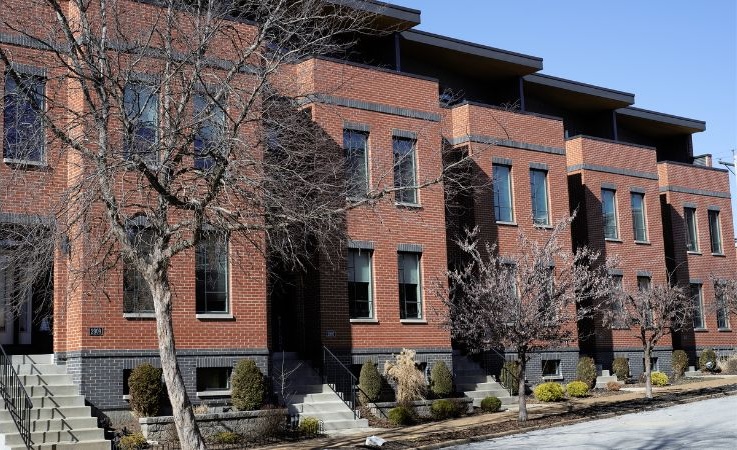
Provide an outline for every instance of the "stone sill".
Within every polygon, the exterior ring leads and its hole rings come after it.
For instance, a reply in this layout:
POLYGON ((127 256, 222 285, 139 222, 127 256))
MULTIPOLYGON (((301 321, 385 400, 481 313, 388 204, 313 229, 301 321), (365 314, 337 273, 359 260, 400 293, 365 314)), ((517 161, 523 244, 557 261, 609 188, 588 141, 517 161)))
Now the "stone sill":
POLYGON ((123 316, 126 319, 154 319, 156 318, 155 313, 151 312, 150 313, 146 312, 142 313, 124 313, 123 316))
POLYGON ((496 221, 496 224, 499 225, 505 226, 516 227, 518 226, 517 222, 498 221, 496 221))
POLYGON ((400 319, 400 323, 403 324, 427 324, 427 321, 424 319, 400 319))
POLYGON ((199 398, 222 397, 231 396, 231 390, 212 390, 208 391, 200 391, 196 393, 197 397, 199 398))
POLYGON ((623 240, 622 240, 618 238, 605 238, 605 242, 618 243, 623 243, 623 240))
POLYGON ((350 323, 354 324, 376 324, 380 323, 378 319, 370 318, 357 318, 353 319, 350 319, 350 323))
POLYGON ((550 376, 541 376, 542 380, 549 381, 559 380, 563 380, 565 378, 561 375, 554 375, 550 376))
POLYGON ((203 313, 195 315, 196 319, 203 320, 234 320, 234 316, 232 314, 224 313, 203 313))
POLYGON ((688 256, 689 255, 693 255, 700 256, 703 254, 701 252, 697 251, 687 251, 688 256))
POLYGON ((651 245, 653 244, 649 241, 639 241, 635 240, 634 243, 638 245, 651 245))

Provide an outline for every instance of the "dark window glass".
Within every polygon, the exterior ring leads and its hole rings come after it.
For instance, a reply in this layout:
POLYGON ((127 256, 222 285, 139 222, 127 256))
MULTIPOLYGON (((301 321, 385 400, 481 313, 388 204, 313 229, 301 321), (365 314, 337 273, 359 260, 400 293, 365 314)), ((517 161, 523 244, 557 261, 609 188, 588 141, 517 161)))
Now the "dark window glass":
POLYGON ((547 171, 534 169, 530 169, 531 194, 533 222, 537 225, 549 225, 550 223, 549 215, 547 183, 547 171))
POLYGON ((343 142, 345 154, 346 171, 347 193, 350 198, 361 198, 365 197, 368 191, 368 133, 351 130, 344 130, 343 138, 343 142))
POLYGON ((125 135, 125 154, 127 159, 132 159, 137 154, 145 161, 151 163, 157 161, 158 119, 158 98, 151 86, 141 83, 131 83, 125 86, 124 98, 125 114, 128 121, 128 129, 125 135))
POLYGON ((393 137, 393 144, 394 168, 394 186, 399 189, 395 195, 397 203, 418 204, 417 198, 415 158, 415 140, 405 138, 393 137))
MULTIPOLYGON (((651 278, 647 276, 638 276, 637 279, 638 286, 638 290, 642 292, 650 290, 651 284, 651 278)), ((651 326, 653 322, 652 310, 648 302, 642 305, 645 309, 644 313, 645 325, 647 327, 651 326)))
POLYGON ((201 236, 196 248, 196 303, 197 313, 228 313, 228 250, 227 239, 222 233, 212 232, 205 232, 201 236))
POLYGON ((717 329, 730 329, 728 308, 726 302, 722 293, 717 289, 716 302, 717 329))
POLYGON ((646 242, 648 238, 647 235, 645 213, 644 195, 640 193, 632 193, 631 198, 633 229, 634 237, 635 241, 646 242))
POLYGON ((720 223, 719 216, 719 211, 710 210, 708 212, 709 226, 711 245, 711 253, 721 254, 723 253, 721 233, 720 223))
POLYGON ((552 377, 561 375, 560 368, 560 360, 542 360, 542 377, 552 377))
MULTIPOLYGON (((124 261, 123 279, 124 313, 149 313, 154 312, 153 299, 148 285, 145 281, 141 273, 132 261, 124 261)), ((128 236, 132 244, 143 256, 151 253, 153 244, 154 236, 153 230, 142 226, 132 226, 128 228, 128 236)))
POLYGON ((197 391, 200 392, 218 390, 230 390, 230 379, 232 371, 232 367, 198 367, 196 370, 196 375, 197 391))
POLYGON ((693 208, 684 208, 684 214, 686 229, 686 243, 688 251, 698 252, 699 248, 698 243, 697 227, 696 216, 696 210, 693 208))
POLYGON ((370 318, 373 316, 372 307, 372 295, 371 252, 367 250, 350 249, 348 253, 348 280, 349 300, 350 318, 370 318))
POLYGON ((505 222, 513 222, 512 184, 511 183, 511 170, 510 166, 494 165, 493 170, 494 201, 495 215, 495 220, 505 222))
POLYGON ((699 284, 690 284, 690 292, 693 303, 693 324, 694 328, 705 328, 703 308, 702 293, 702 286, 699 284))
POLYGON ((602 189, 601 193, 602 197, 602 207, 603 219, 604 237, 608 239, 617 239, 618 237, 617 219, 616 208, 616 194, 614 190, 610 189, 602 189))
POLYGON ((215 163, 214 155, 223 155, 224 140, 223 142, 225 119, 225 112, 220 105, 213 104, 210 98, 204 95, 200 94, 194 96, 194 110, 196 129, 194 140, 195 157, 194 162, 194 168, 205 170, 213 166, 215 163))
POLYGON ((420 267, 419 265, 420 255, 415 253, 398 252, 398 259, 399 298, 400 302, 400 319, 418 319, 422 318, 421 292, 420 277, 420 267))
POLYGON ((45 88, 45 80, 40 77, 25 75, 21 77, 19 85, 11 74, 7 73, 5 77, 4 112, 4 159, 19 161, 44 162, 44 132, 42 116, 45 106, 44 92, 45 88))

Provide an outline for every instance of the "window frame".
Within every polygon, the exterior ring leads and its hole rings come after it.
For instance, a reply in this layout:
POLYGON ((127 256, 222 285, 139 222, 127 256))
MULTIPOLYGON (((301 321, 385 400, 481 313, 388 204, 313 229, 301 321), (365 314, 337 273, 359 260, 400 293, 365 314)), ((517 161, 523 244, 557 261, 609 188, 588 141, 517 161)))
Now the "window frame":
MULTIPOLYGON (((123 258, 123 310, 124 316, 147 315, 151 315, 155 313, 152 293, 151 292, 138 268, 131 262, 123 258), (126 280, 130 280, 135 284, 129 288, 129 284, 126 280), (145 308, 150 302, 150 309, 145 308), (144 308, 139 307, 143 304, 144 308)), ((139 245, 146 245, 145 240, 137 238, 140 233, 153 233, 152 229, 145 223, 137 223, 127 225, 127 232, 136 247, 139 245)))
POLYGON ((395 202, 400 205, 418 206, 420 203, 417 185, 417 140, 413 138, 394 136, 392 138, 392 148, 394 168, 394 187, 398 189, 395 193, 395 202), (399 143, 411 143, 411 148, 402 155, 399 154, 404 150, 398 147, 399 143), (408 188, 404 183, 406 177, 404 174, 410 174, 412 188, 408 188), (411 165, 411 170, 407 171, 408 166, 411 165), (407 159, 407 155, 412 156, 407 159))
POLYGON ((720 294, 720 290, 715 288, 715 297, 716 315, 717 329, 721 331, 726 331, 731 330, 730 318, 729 317, 729 311, 726 302, 723 298, 723 294, 720 294))
POLYGON ((230 245, 229 238, 226 233, 210 230, 205 230, 200 234, 197 245, 195 247, 195 310, 197 316, 210 315, 223 315, 227 316, 231 313, 230 302, 231 293, 230 278, 230 245), (202 249, 202 246, 210 244, 213 237, 222 241, 224 267, 222 271, 218 270, 218 277, 224 276, 225 280, 224 284, 225 292, 207 289, 208 282, 207 279, 203 281, 198 274, 201 270, 208 273, 213 272, 209 266, 209 248, 202 249), (209 309, 208 305, 212 301, 208 299, 209 294, 224 294, 224 310, 209 309), (200 265, 203 258, 205 259, 205 269, 200 269, 200 265), (204 284, 204 289, 201 290, 200 284, 204 284), (201 292, 205 298, 200 298, 201 292))
POLYGON ((703 293, 703 285, 700 283, 690 283, 690 294, 692 301, 694 311, 692 321, 694 330, 698 330, 707 329, 706 325, 704 312, 703 293), (698 318, 699 322, 697 325, 697 319, 698 318), (694 290, 697 292, 694 294, 694 290))
POLYGON ((692 207, 684 207, 684 220, 686 243, 687 251, 693 253, 698 253, 699 251, 698 227, 697 214, 696 208, 692 207))
POLYGON ((531 209, 533 224, 537 226, 549 227, 551 222, 550 217, 550 205, 548 179, 548 171, 543 169, 530 168, 530 180, 531 202, 531 209), (545 207, 544 213, 545 213, 544 221, 542 221, 537 217, 540 215, 537 207, 536 200, 538 197, 538 192, 539 188, 536 189, 536 174, 540 174, 542 178, 542 183, 541 185, 544 189, 543 195, 545 207))
POLYGON ((211 101, 210 97, 207 93, 199 92, 193 96, 193 119, 196 121, 196 125, 193 138, 194 158, 193 165, 195 169, 204 170, 209 170, 215 163, 215 159, 212 155, 214 152, 212 146, 213 139, 208 139, 202 135, 202 130, 214 130, 215 133, 220 132, 223 137, 226 126, 227 113, 221 104, 217 104, 211 101), (208 115, 198 120, 198 116, 204 113, 208 115), (198 145, 198 142, 203 142, 203 144, 198 145), (203 156, 203 150, 207 150, 203 156))
POLYGON ((720 211, 710 209, 707 211, 710 239, 711 253, 717 255, 723 255, 724 253, 720 219, 720 211))
POLYGON ((373 299, 374 295, 373 264, 373 250, 367 249, 349 248, 347 260, 347 283, 349 307, 349 318, 352 320, 371 320, 375 318, 374 303, 373 299), (351 298, 352 285, 361 281, 355 281, 356 267, 354 255, 367 253, 368 271, 368 287, 367 298, 368 316, 360 316, 356 315, 356 309, 353 303, 356 302, 355 295, 351 298), (351 267, 353 267, 354 280, 351 280, 351 267))
POLYGON ((645 243, 649 241, 646 211, 647 211, 645 194, 640 192, 630 192, 631 208, 634 241, 645 243), (636 220, 637 215, 635 204, 635 198, 640 198, 641 206, 640 218, 642 234, 643 234, 643 239, 638 239, 638 220, 636 220))
POLYGON ((343 146, 345 162, 346 180, 346 193, 348 199, 365 199, 368 192, 370 183, 369 164, 369 146, 370 132, 357 130, 349 128, 343 128, 343 146), (361 160, 362 174, 359 174, 360 170, 353 170, 360 166, 351 164, 359 159, 357 156, 357 149, 363 153, 361 160), (353 145, 358 137, 362 138, 363 144, 362 148, 353 145), (362 180, 358 180, 358 175, 362 175, 362 180))
POLYGON ((10 70, 6 70, 4 76, 3 97, 3 162, 30 165, 45 166, 47 162, 46 149, 47 145, 43 115, 46 111, 46 86, 47 78, 43 75, 15 70, 23 85, 19 86, 10 70), (31 152, 21 150, 23 154, 19 155, 17 150, 12 150, 11 147, 19 145, 19 141, 23 140, 24 136, 17 136, 24 131, 18 131, 19 125, 18 108, 19 103, 25 114, 30 109, 33 113, 33 123, 27 124, 24 128, 31 133, 31 138, 38 141, 34 147, 33 153, 38 153, 37 158, 29 158, 31 152), (15 143, 10 144, 9 134, 10 130, 15 130, 15 143), (11 110, 15 113, 13 120, 7 120, 11 110), (9 86, 11 82, 13 86, 12 93, 9 86), (17 97, 15 101, 11 100, 13 96, 17 97))
POLYGON ((541 377, 544 379, 563 379, 562 370, 562 365, 560 359, 541 359, 541 377), (550 367, 551 362, 553 366, 553 372, 548 371, 548 374, 546 374, 546 368, 550 367))
MULTIPOLYGON (((643 292, 651 289, 652 285, 652 277, 648 275, 637 275, 637 287, 639 292, 643 292), (646 285, 641 283, 641 281, 645 281, 646 279, 647 281, 646 285)), ((643 305, 648 308, 645 312, 645 320, 644 327, 648 328, 652 327, 653 323, 653 316, 652 309, 647 305, 643 305)))
POLYGON ((421 253, 416 252, 398 251, 398 287, 400 315, 400 320, 405 321, 419 321, 424 320, 424 313, 423 309, 424 305, 422 294, 422 284, 421 253), (404 261, 409 257, 413 257, 416 262, 417 283, 414 288, 416 301, 408 303, 416 303, 417 316, 412 317, 407 316, 407 291, 405 286, 413 284, 405 282, 404 274, 407 270, 404 265, 404 261))
POLYGON ((494 216, 496 222, 507 223, 515 223, 515 220, 514 211, 515 213, 514 202, 512 166, 503 164, 494 164, 492 168, 494 199, 494 216), (509 204, 503 208, 508 209, 508 219, 501 217, 502 207, 500 200, 502 197, 501 193, 498 187, 500 185, 498 172, 500 172, 505 170, 506 178, 504 184, 507 190, 506 200, 509 204))
POLYGON ((602 188, 601 191, 602 217, 602 227, 605 240, 620 240, 619 231, 619 226, 618 221, 619 217, 617 209, 617 200, 616 189, 608 188, 602 188), (607 212, 606 207, 609 202, 605 201, 607 194, 611 194, 611 212, 607 212), (608 228, 613 228, 613 235, 608 235, 608 228), (613 224, 608 224, 608 219, 612 220, 613 224))
POLYGON ((139 80, 131 80, 124 86, 123 99, 124 110, 123 110, 126 120, 133 122, 134 128, 130 133, 125 129, 123 146, 124 152, 124 159, 130 161, 134 159, 133 155, 143 153, 133 147, 139 139, 145 139, 147 138, 138 134, 140 130, 151 130, 152 139, 149 145, 155 147, 154 151, 147 150, 141 157, 143 161, 149 164, 158 164, 159 160, 158 143, 160 139, 160 98, 154 84, 139 80), (144 121, 144 123, 153 124, 150 126, 138 126, 142 116, 147 113, 146 111, 149 106, 152 108, 153 121, 144 121), (133 92, 138 100, 134 111, 129 104, 129 92, 133 92), (140 96, 144 93, 138 89, 145 91, 148 89, 147 98, 141 110, 140 96), (130 116, 138 116, 134 121, 130 116))
POLYGON ((195 380, 196 390, 198 397, 205 396, 210 396, 225 395, 231 391, 231 378, 233 370, 233 366, 223 366, 221 367, 196 367, 195 372, 195 380), (219 374, 226 382, 224 388, 223 386, 219 386, 211 388, 204 386, 204 380, 201 380, 204 371, 215 371, 218 370, 225 372, 219 374))

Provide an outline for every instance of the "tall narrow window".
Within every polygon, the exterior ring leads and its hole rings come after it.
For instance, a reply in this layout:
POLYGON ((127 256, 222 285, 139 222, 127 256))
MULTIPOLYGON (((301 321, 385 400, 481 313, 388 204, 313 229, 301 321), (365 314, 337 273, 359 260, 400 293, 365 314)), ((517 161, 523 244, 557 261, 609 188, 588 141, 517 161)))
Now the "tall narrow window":
POLYGON ((724 295, 719 289, 716 289, 716 305, 717 327, 718 329, 725 330, 730 328, 728 307, 725 300, 724 295))
POLYGON ((693 327, 697 329, 705 328, 703 305, 702 286, 701 284, 693 283, 690 286, 690 292, 693 303, 693 327))
POLYGON ((631 195, 631 200, 634 240, 640 242, 646 242, 648 238, 647 235, 645 215, 645 209, 644 194, 640 193, 633 193, 631 195))
POLYGON ((228 248, 227 237, 223 234, 215 231, 202 233, 196 248, 196 264, 195 268, 196 284, 196 312, 201 314, 214 313, 228 313, 228 248))
POLYGON ((365 198, 368 190, 368 133, 352 130, 344 130, 343 135, 343 142, 345 154, 347 193, 349 198, 365 198))
POLYGON ((550 225, 549 212, 549 206, 547 184, 547 170, 530 169, 531 196, 533 220, 536 225, 550 225))
POLYGON ((402 252, 398 252, 398 259, 399 298, 400 306, 400 319, 422 319, 420 271, 420 254, 416 253, 402 252))
POLYGON ((416 171, 415 140, 406 138, 394 137, 393 142, 394 170, 394 185, 397 190, 395 196, 397 203, 412 204, 417 204, 416 171))
POLYGON ((618 239, 617 211, 616 204, 616 191, 612 189, 601 189, 601 198, 603 219, 604 237, 607 239, 618 239))
MULTIPOLYGON (((151 292, 141 273, 132 260, 124 260, 123 275, 123 304, 125 313, 149 313, 154 312, 153 300, 151 292)), ((154 234, 151 229, 140 225, 135 225, 128 228, 128 237, 133 246, 137 249, 138 253, 144 256, 151 253, 153 246, 154 234)))
POLYGON ((367 250, 349 249, 348 256, 348 284, 349 310, 351 319, 373 318, 372 301, 372 286, 371 251, 367 250))
POLYGON ((11 161, 44 163, 44 133, 42 116, 45 106, 44 92, 45 88, 45 80, 40 77, 28 75, 22 75, 20 83, 8 72, 5 77, 4 112, 3 122, 4 126, 4 158, 11 161))
POLYGON ((157 161, 158 115, 158 99, 153 87, 142 83, 131 83, 125 86, 124 98, 125 115, 128 122, 128 127, 126 131, 124 144, 127 159, 133 159, 137 153, 144 161, 151 163, 157 161))
MULTIPOLYGON (((642 306, 644 309, 643 313, 644 317, 645 325, 648 327, 652 325, 653 321, 653 313, 649 301, 646 301, 642 306)), ((651 278, 648 276, 638 276, 637 278, 638 290, 641 292, 645 292, 650 290, 651 284, 651 278)))
POLYGON ((687 251, 698 252, 699 248, 698 243, 697 224, 696 219, 696 209, 687 207, 688 208, 684 208, 684 215, 686 230, 686 239, 687 251))
POLYGON ((717 254, 723 254, 721 231, 719 216, 719 211, 713 210, 709 210, 708 213, 709 226, 711 245, 711 252, 717 254))
POLYGON ((194 148, 195 152, 194 167, 198 169, 206 170, 213 166, 215 162, 215 156, 223 155, 224 144, 223 140, 225 121, 225 112, 221 106, 217 104, 213 104, 210 98, 202 94, 194 95, 194 117, 196 129, 194 140, 194 148))
POLYGON ((503 165, 493 165, 493 172, 494 200, 494 209, 496 221, 507 222, 514 222, 513 214, 511 168, 503 165))
POLYGON ((611 275, 612 279, 613 290, 612 291, 611 306, 613 313, 613 319, 611 325, 612 328, 621 328, 626 327, 627 320, 625 314, 625 308, 622 289, 623 281, 623 275, 614 274, 616 275, 611 275))

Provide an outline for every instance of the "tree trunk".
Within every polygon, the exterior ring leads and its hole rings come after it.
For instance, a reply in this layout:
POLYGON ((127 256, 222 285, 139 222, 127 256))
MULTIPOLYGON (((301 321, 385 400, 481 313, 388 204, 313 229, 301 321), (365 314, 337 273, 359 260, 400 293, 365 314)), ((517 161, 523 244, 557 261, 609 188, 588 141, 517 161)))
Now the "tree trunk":
POLYGON ((164 379, 173 412, 173 416, 182 450, 205 450, 206 447, 195 418, 176 357, 175 342, 173 331, 172 316, 171 291, 165 274, 162 279, 152 283, 151 290, 153 296, 156 319, 159 350, 164 379))
POLYGON ((518 422, 527 422, 528 416, 526 404, 525 385, 526 361, 526 352, 523 350, 518 350, 517 354, 518 358, 518 371, 517 375, 518 379, 518 405, 519 407, 518 422))
POLYGON ((650 344, 646 342, 645 349, 644 357, 645 373, 645 388, 646 398, 651 399, 653 398, 652 390, 651 369, 651 357, 652 349, 650 344))

